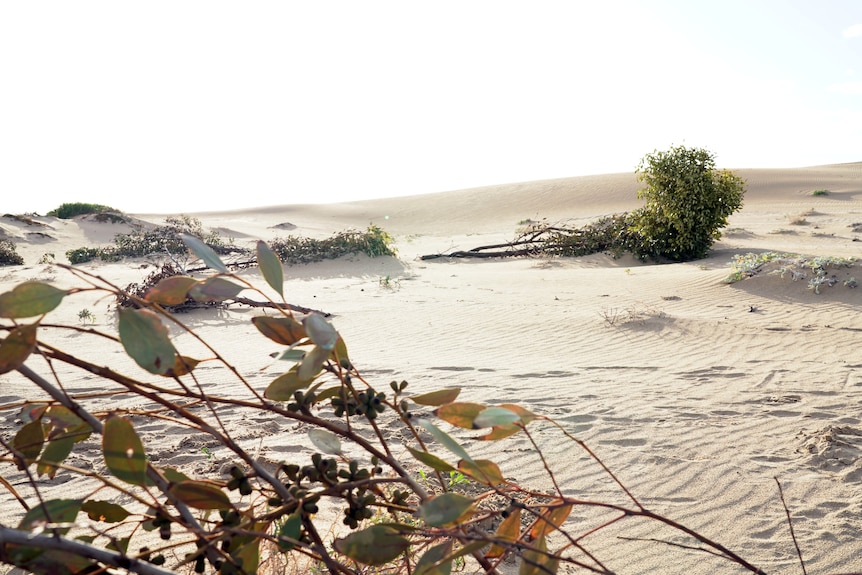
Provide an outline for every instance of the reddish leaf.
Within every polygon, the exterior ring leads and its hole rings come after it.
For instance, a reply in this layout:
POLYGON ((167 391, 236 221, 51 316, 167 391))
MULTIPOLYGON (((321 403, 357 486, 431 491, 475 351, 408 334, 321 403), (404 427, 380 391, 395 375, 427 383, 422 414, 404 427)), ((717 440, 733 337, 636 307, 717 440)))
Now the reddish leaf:
POLYGON ((443 405, 434 411, 437 416, 450 424, 467 429, 474 429, 473 422, 477 415, 488 407, 479 403, 459 402, 457 403, 450 403, 443 405))
POLYGON ((561 504, 557 503, 555 506, 547 508, 536 521, 531 531, 531 538, 535 539, 542 538, 562 525, 571 513, 572 508, 572 504, 561 504))
POLYGON ((6 338, 0 342, 0 374, 8 372, 16 369, 22 365, 33 351, 37 340, 36 336, 38 323, 34 324, 24 325, 17 327, 10 331, 6 338))
POLYGON ((185 276, 174 276, 163 279, 155 286, 149 289, 144 299, 149 302, 156 303, 161 305, 174 306, 181 304, 188 298, 188 292, 192 287, 198 283, 195 279, 185 276))
POLYGON ((57 307, 69 292, 41 282, 29 281, 18 285, 10 291, 0 294, 0 317, 14 319, 32 317, 45 314, 57 307))
POLYGON ((304 327, 298 322, 292 318, 288 317, 275 317, 259 316, 252 318, 252 322, 262 334, 279 344, 290 346, 308 337, 304 327))
POLYGON ((464 474, 481 483, 493 486, 502 484, 506 482, 498 466, 493 462, 489 460, 478 460, 468 461, 463 460, 459 462, 458 469, 464 474))
MULTIPOLYGON (((495 534, 495 538, 503 542, 507 542, 512 543, 519 539, 520 533, 520 528, 521 508, 515 507, 499 526, 495 534)), ((497 558, 502 556, 506 551, 505 547, 494 543, 486 555, 487 558, 497 558)))

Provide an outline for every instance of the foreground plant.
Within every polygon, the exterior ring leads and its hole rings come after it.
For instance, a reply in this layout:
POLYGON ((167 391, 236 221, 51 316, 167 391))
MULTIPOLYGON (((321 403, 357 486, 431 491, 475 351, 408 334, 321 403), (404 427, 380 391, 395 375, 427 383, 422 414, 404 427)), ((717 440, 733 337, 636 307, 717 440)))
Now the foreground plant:
MULTIPOLYGON (((657 521, 686 535, 709 552, 755 574, 763 572, 722 545, 644 507, 588 447, 558 423, 515 404, 490 405, 458 401, 458 388, 411 395, 406 381, 381 386, 362 377, 338 331, 321 315, 294 316, 284 305, 251 320, 261 335, 284 349, 278 355, 291 366, 260 390, 165 308, 188 300, 217 301, 250 289, 265 294, 241 277, 230 273, 218 255, 197 238, 185 236, 186 244, 216 273, 207 277, 165 277, 141 298, 124 292, 103 278, 63 265, 82 285, 65 291, 44 283, 26 282, 0 295, 0 314, 6 334, 0 346, 0 373, 16 371, 47 397, 16 406, 22 424, 13 437, 1 438, 5 466, 0 482, 21 508, 16 517, 7 513, 0 523, 0 561, 39 574, 80 574, 115 568, 146 575, 166 574, 188 566, 196 572, 252 574, 265 562, 290 561, 320 566, 334 574, 381 572, 421 575, 446 574, 467 559, 472 570, 496 574, 505 558, 516 558, 522 574, 554 573, 566 563, 597 574, 614 572, 588 544, 587 536, 632 519, 657 521), (144 426, 166 420, 210 441, 235 460, 225 476, 192 477, 148 458, 144 426), (220 417, 226 410, 303 424, 316 451, 310 458, 269 465, 242 448, 220 417), (534 428, 548 426, 585 452, 629 503, 619 504, 568 494, 543 453, 534 428), (480 441, 502 441, 519 434, 534 448, 534 465, 544 469, 551 489, 530 488, 506 477, 495 461, 473 457, 445 426, 478 431, 480 441), (77 326, 40 325, 72 293, 99 292, 135 301, 137 307, 117 309, 117 335, 77 326), (70 355, 39 338, 48 329, 69 329, 95 339, 99 345, 121 347, 149 376, 141 377, 70 355), (85 479, 95 486, 82 498, 48 498, 44 482, 60 472, 85 479), (66 462, 75 450, 96 442, 108 474, 97 474, 66 462), (74 394, 59 378, 68 369, 100 377, 99 393, 74 394), (169 325, 197 339, 209 350, 207 359, 185 356, 169 336, 169 325), (239 384, 230 397, 208 392, 210 379, 230 377, 239 384), (410 439, 405 448, 388 440, 382 426, 400 425, 410 439), (576 528, 566 521, 575 509, 604 510, 592 523, 581 518, 576 528), (121 392, 141 401, 109 401, 121 392), (461 491, 467 482, 479 488, 472 496, 461 491), (204 361, 223 369, 197 370, 204 361)), ((284 298, 283 271, 279 259, 264 242, 257 243, 257 260, 267 284, 284 298)))

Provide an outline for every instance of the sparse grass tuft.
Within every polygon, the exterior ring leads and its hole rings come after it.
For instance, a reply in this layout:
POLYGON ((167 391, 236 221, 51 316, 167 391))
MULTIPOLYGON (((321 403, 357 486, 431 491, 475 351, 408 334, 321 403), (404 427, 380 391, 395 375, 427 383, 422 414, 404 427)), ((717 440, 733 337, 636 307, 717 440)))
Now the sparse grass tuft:
POLYGON ((813 196, 825 196, 829 194, 829 190, 825 189, 817 189, 819 190, 815 190, 810 194, 813 196))
MULTIPOLYGON (((788 277, 793 281, 808 280, 808 288, 819 294, 822 286, 832 287, 838 283, 839 279, 833 274, 828 273, 830 269, 854 267, 856 259, 830 256, 807 257, 796 254, 768 252, 760 254, 751 253, 737 256, 731 261, 732 273, 725 278, 725 283, 733 283, 754 276, 761 272, 767 263, 774 263, 769 273, 778 275, 782 278, 788 277)), ((843 283, 846 287, 856 287, 856 279, 851 277, 843 283)))

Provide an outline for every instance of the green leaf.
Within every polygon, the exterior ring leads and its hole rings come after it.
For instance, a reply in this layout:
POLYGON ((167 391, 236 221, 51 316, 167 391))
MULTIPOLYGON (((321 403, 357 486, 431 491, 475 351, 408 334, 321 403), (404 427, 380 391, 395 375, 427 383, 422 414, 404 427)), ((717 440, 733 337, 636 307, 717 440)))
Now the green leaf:
POLYGON ((467 429, 474 429, 473 424, 474 419, 488 407, 480 403, 461 402, 456 403, 450 403, 443 405, 434 411, 435 415, 453 425, 467 429))
POLYGON ((336 344, 332 352, 335 359, 343 369, 349 369, 353 366, 350 361, 346 344, 344 340, 339 334, 336 344))
POLYGON ((216 253, 199 238, 186 234, 181 234, 181 238, 188 248, 209 267, 212 269, 225 274, 229 273, 227 268, 216 253))
POLYGON ((116 416, 110 416, 105 423, 104 428, 102 446, 106 465, 113 475, 124 482, 140 486, 145 485, 147 463, 143 445, 129 420, 116 416))
POLYGON ((489 460, 475 460, 471 462, 463 460, 459 462, 458 469, 464 474, 481 483, 493 486, 502 484, 506 482, 498 466, 493 462, 489 460))
MULTIPOLYGON (((506 518, 500 524, 494 536, 499 541, 513 543, 520 538, 521 510, 519 507, 514 507, 506 518)), ((485 556, 488 558, 497 558, 502 556, 506 553, 506 548, 497 544, 493 544, 485 556)))
POLYGON ((302 531, 302 517, 298 511, 288 517, 281 525, 276 535, 279 537, 278 544, 279 549, 284 552, 288 552, 294 549, 295 545, 299 542, 302 531))
POLYGON ((106 544, 106 548, 114 550, 126 555, 130 541, 130 537, 123 537, 125 538, 114 539, 106 544))
POLYGON ((428 549, 418 561, 413 572, 414 575, 450 575, 452 566, 452 558, 448 557, 451 552, 453 545, 452 539, 428 549))
POLYGON ((148 290, 144 298, 146 301, 162 305, 173 306, 179 305, 185 302, 188 297, 189 290, 199 282, 193 278, 185 276, 173 276, 161 280, 154 286, 148 290))
POLYGON ((31 317, 45 314, 56 308, 70 291, 60 289, 45 283, 33 281, 28 281, 18 285, 10 291, 0 294, 0 317, 12 319, 31 317))
POLYGON ((445 388, 433 392, 411 396, 409 399, 420 405, 437 407, 455 401, 461 390, 460 388, 445 388))
POLYGON ((428 452, 414 449, 408 446, 407 449, 416 459, 432 468, 432 469, 443 472, 455 471, 456 468, 438 457, 428 452))
POLYGON ((134 309, 120 308, 118 312, 119 316, 119 336, 127 354, 135 360, 137 364, 152 374, 164 374, 175 367, 177 353, 169 338, 169 333, 167 328, 156 313, 148 309, 134 309))
POLYGON ((245 288, 221 277, 212 277, 197 283, 188 291, 188 295, 196 301, 201 302, 220 302, 235 298, 245 288))
POLYGON ((286 373, 280 376, 271 382, 264 392, 264 397, 273 401, 292 401, 294 392, 308 386, 310 382, 306 381, 300 379, 297 372, 299 370, 295 367, 286 373))
POLYGON ((259 331, 265 336, 279 344, 290 346, 295 344, 307 338, 308 336, 303 325, 290 317, 278 317, 259 316, 252 318, 252 322, 259 331))
POLYGON ((119 505, 108 501, 93 500, 83 501, 81 510, 87 513, 90 519, 94 521, 99 521, 109 523, 116 523, 122 521, 132 514, 119 505))
POLYGON ((73 437, 64 437, 59 439, 48 441, 36 467, 38 475, 46 474, 49 478, 53 478, 58 470, 57 465, 63 462, 72 451, 75 441, 73 437))
POLYGON ((520 420, 520 416, 510 410, 500 407, 490 407, 480 412, 473 420, 473 428, 478 429, 502 425, 510 424, 520 420))
POLYGON ((258 240, 256 248, 258 264, 265 280, 283 299, 284 295, 283 290, 284 276, 282 264, 278 257, 266 242, 258 240))
POLYGON ((332 455, 343 455, 341 443, 338 437, 330 431, 320 428, 311 428, 308 432, 308 436, 315 447, 325 454, 332 455))
POLYGON ((318 346, 316 346, 309 351, 298 365, 297 374, 299 379, 308 383, 312 381, 320 372, 330 355, 330 351, 318 346))
POLYGON ((332 325, 322 316, 316 313, 312 313, 304 318, 303 324, 310 339, 318 346, 330 352, 334 349, 339 337, 338 333, 332 325))
POLYGON ((441 430, 428 420, 420 420, 419 423, 424 428, 439 442, 445 446, 451 452, 461 459, 471 462, 473 461, 465 449, 450 436, 441 430))
POLYGON ((459 494, 451 492, 447 492, 433 498, 419 506, 420 515, 427 525, 434 527, 440 527, 454 523, 460 518, 470 511, 474 505, 474 500, 459 494))
POLYGON ((171 486, 169 490, 175 497, 190 507, 206 510, 229 509, 233 507, 227 495, 217 486, 209 482, 189 480, 176 483, 171 486))
POLYGON ((367 565, 374 566, 384 565, 397 557, 410 547, 411 543, 396 530, 390 526, 378 525, 372 526, 352 533, 345 537, 334 540, 334 546, 337 551, 354 560, 367 565))
MULTIPOLYGON (((73 499, 55 499, 47 501, 32 508, 27 512, 19 525, 18 529, 26 531, 32 531, 47 524, 70 524, 74 522, 81 507, 82 501, 73 499)), ((67 533, 72 526, 66 526, 57 530, 62 534, 67 533)))
POLYGON ((5 339, 0 342, 0 374, 6 373, 20 367, 26 360, 35 348, 37 339, 36 335, 38 324, 39 323, 19 326, 11 330, 5 339))
POLYGON ((19 451, 24 458, 26 463, 29 464, 37 459, 42 449, 44 442, 44 433, 41 421, 37 420, 26 424, 16 433, 12 443, 15 449, 19 451))

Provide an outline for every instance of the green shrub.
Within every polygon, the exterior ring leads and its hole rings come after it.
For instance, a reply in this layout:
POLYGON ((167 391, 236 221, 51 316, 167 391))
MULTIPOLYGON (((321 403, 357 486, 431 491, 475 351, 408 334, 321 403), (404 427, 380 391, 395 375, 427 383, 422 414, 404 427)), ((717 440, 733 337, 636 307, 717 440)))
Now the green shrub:
POLYGON ((65 254, 71 264, 76 264, 85 263, 91 261, 99 256, 100 250, 96 248, 81 247, 76 249, 68 250, 65 254))
POLYGON ((704 258, 714 241, 722 237, 719 230, 727 225, 727 218, 741 207, 745 188, 744 181, 729 171, 715 169, 714 155, 703 149, 678 146, 666 151, 658 151, 645 155, 638 167, 639 179, 647 185, 637 195, 646 201, 646 205, 632 214, 632 230, 641 236, 640 247, 643 255, 680 261, 704 258))
POLYGON ((17 246, 13 241, 6 239, 0 239, 0 266, 16 265, 20 265, 24 263, 23 257, 16 252, 17 246))
POLYGON ((374 257, 397 254, 392 244, 395 240, 386 232, 376 225, 372 225, 364 232, 350 230, 337 233, 330 238, 320 239, 292 236, 272 240, 269 244, 271 248, 285 264, 298 264, 319 261, 326 259, 335 259, 349 254, 364 253, 370 257, 374 257))
POLYGON ((814 191, 810 194, 813 196, 825 196, 829 194, 829 190, 823 189, 819 189, 814 191))
POLYGON ((57 208, 48 212, 46 215, 56 217, 62 219, 69 219, 79 215, 112 213, 119 218, 120 211, 113 208, 99 204, 89 203, 74 202, 72 203, 63 203, 57 208))

